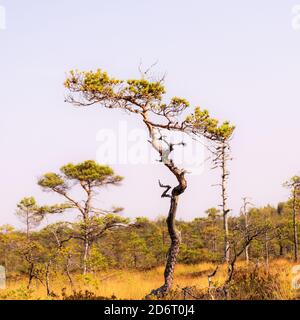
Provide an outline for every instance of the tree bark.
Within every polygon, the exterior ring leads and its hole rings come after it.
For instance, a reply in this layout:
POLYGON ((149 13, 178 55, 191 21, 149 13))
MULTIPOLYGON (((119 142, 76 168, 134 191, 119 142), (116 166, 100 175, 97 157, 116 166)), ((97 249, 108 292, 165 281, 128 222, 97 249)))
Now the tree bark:
POLYGON ((267 269, 269 269, 269 250, 268 239, 268 235, 266 230, 265 235, 265 258, 267 269))
POLYGON ((187 186, 186 181, 183 173, 179 180, 179 185, 172 190, 169 213, 166 221, 167 223, 169 235, 171 240, 171 244, 168 253, 167 257, 167 261, 164 273, 164 284, 159 288, 152 291, 148 297, 152 295, 158 297, 163 297, 171 290, 173 282, 175 268, 177 261, 177 257, 179 253, 181 241, 181 233, 176 229, 175 222, 176 214, 178 205, 179 195, 183 193, 187 186))
POLYGON ((179 253, 179 250, 181 242, 181 234, 176 228, 175 223, 175 219, 178 203, 178 196, 172 196, 169 214, 167 220, 168 231, 171 239, 171 244, 168 253, 167 263, 165 269, 164 273, 165 283, 163 287, 163 291, 167 292, 171 289, 173 281, 175 266, 177 261, 177 257, 179 253))
POLYGON ((230 257, 230 251, 229 238, 228 233, 229 235, 228 221, 228 217, 227 213, 224 213, 223 215, 223 219, 224 237, 224 257, 226 262, 229 263, 230 257))
MULTIPOLYGON (((244 209, 245 219, 245 223, 246 233, 248 237, 248 230, 249 226, 248 221, 248 214, 246 206, 246 204, 245 202, 244 209)), ((249 263, 249 244, 248 244, 245 249, 245 255, 247 266, 249 263)))
POLYGON ((50 282, 50 270, 52 262, 51 258, 50 260, 46 265, 46 275, 45 279, 47 294, 47 296, 51 296, 52 292, 51 293, 50 282))
POLYGON ((298 262, 299 258, 298 257, 298 241, 297 228, 296 209, 296 196, 297 191, 295 186, 294 188, 293 201, 293 228, 294 246, 294 262, 298 262))
POLYGON ((28 280, 27 289, 29 290, 31 286, 32 281, 34 277, 34 275, 33 271, 34 267, 33 263, 30 263, 28 274, 28 280))
POLYGON ((86 275, 88 271, 87 263, 89 251, 89 242, 88 238, 85 238, 84 243, 84 247, 83 264, 83 275, 86 275))
POLYGON ((185 177, 185 170, 178 168, 174 163, 172 159, 168 159, 174 148, 174 144, 166 141, 157 128, 153 127, 149 122, 147 112, 142 113, 144 122, 148 129, 151 140, 152 147, 159 153, 162 162, 171 172, 176 178, 178 182, 178 185, 172 189, 171 195, 167 194, 171 187, 169 186, 164 186, 160 184, 161 187, 166 189, 161 196, 170 198, 170 206, 167 219, 168 232, 171 240, 170 248, 169 248, 167 256, 167 261, 164 273, 164 284, 159 288, 152 291, 146 298, 148 298, 152 296, 161 297, 165 296, 172 288, 175 267, 177 262, 177 257, 179 253, 181 241, 181 236, 180 231, 177 230, 175 225, 176 215, 179 197, 187 189, 187 183, 185 177), (165 149, 163 146, 165 144, 165 149))
POLYGON ((66 273, 70 283, 72 291, 74 291, 74 284, 71 276, 70 269, 70 262, 71 256, 70 253, 67 257, 66 265, 65 267, 66 273))
POLYGON ((245 253, 246 263, 249 264, 249 246, 247 246, 245 250, 245 253))
POLYGON ((84 234, 84 246, 83 265, 83 275, 87 274, 88 270, 87 262, 89 254, 90 242, 89 231, 90 215, 91 205, 92 195, 92 191, 90 187, 82 185, 83 189, 85 190, 87 194, 87 198, 85 204, 83 218, 85 231, 84 234))
POLYGON ((222 207, 223 217, 224 239, 224 258, 227 264, 229 264, 230 258, 230 252, 229 235, 228 220, 228 216, 229 210, 227 206, 227 176, 228 178, 227 163, 228 158, 227 153, 227 147, 226 143, 222 143, 222 161, 221 165, 222 169, 222 180, 221 184, 222 192, 222 207))

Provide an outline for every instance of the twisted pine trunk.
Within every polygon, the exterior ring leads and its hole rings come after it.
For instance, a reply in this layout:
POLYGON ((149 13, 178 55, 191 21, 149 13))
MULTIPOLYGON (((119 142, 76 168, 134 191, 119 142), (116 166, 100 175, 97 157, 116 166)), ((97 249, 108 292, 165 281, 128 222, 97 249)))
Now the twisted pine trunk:
POLYGON ((174 164, 173 160, 169 158, 170 155, 174 149, 174 144, 168 142, 160 132, 160 129, 154 126, 148 118, 148 113, 146 108, 142 114, 144 122, 148 129, 151 140, 152 147, 159 153, 162 162, 171 172, 176 178, 178 182, 178 185, 172 189, 171 195, 167 193, 171 188, 171 186, 164 186, 160 184, 160 186, 166 189, 161 196, 170 198, 170 206, 166 222, 167 222, 168 231, 171 241, 167 256, 167 261, 164 273, 164 284, 159 288, 152 291, 146 298, 150 298, 151 296, 162 297, 166 295, 172 288, 175 267, 177 262, 177 257, 179 253, 181 241, 181 234, 176 228, 175 224, 177 208, 180 195, 184 192, 187 187, 187 183, 185 177, 185 170, 180 169, 174 164), (166 146, 164 149, 163 145, 166 146))
POLYGON ((163 287, 166 292, 170 290, 172 286, 174 274, 175 266, 177 261, 177 257, 179 253, 179 249, 181 242, 181 233, 176 229, 175 222, 175 217, 177 209, 178 203, 178 196, 172 196, 169 214, 167 220, 168 231, 170 236, 171 242, 170 249, 169 247, 168 257, 164 273, 165 283, 163 287))
POLYGON ((177 262, 177 257, 179 253, 181 241, 181 233, 176 228, 175 223, 179 197, 185 190, 187 186, 187 184, 184 176, 184 172, 180 172, 182 173, 176 174, 179 184, 172 190, 170 203, 170 207, 168 215, 166 222, 167 222, 168 230, 171 241, 167 257, 167 261, 164 273, 164 284, 159 288, 152 291, 148 297, 152 296, 161 297, 165 296, 171 289, 172 287, 174 276, 175 267, 177 262))

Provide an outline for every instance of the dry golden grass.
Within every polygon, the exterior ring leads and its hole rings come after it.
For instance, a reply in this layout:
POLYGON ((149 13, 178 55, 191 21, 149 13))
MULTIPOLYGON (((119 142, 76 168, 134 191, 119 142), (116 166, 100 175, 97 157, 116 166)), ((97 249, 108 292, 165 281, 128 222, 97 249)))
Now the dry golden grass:
MULTIPOLYGON (((153 289, 159 287, 163 281, 163 267, 159 267, 149 271, 126 271, 114 270, 86 276, 78 275, 73 276, 76 291, 83 291, 87 290, 93 292, 98 296, 110 297, 114 295, 119 299, 141 299, 153 289)), ((207 276, 216 266, 208 262, 195 265, 178 265, 176 268, 174 289, 189 286, 195 286, 199 289, 207 287, 208 283, 207 276)), ((46 294, 46 289, 40 282, 34 281, 30 292, 26 288, 27 283, 26 278, 16 281, 8 278, 6 290, 0 290, 0 299, 49 299, 46 294)), ((278 299, 292 299, 294 294, 291 288, 291 269, 293 264, 285 260, 277 260, 270 263, 270 271, 274 271, 280 277, 280 281, 282 285, 282 292, 279 294, 278 299)), ((59 296, 55 299, 61 299, 62 288, 66 288, 66 293, 71 295, 72 291, 70 285, 66 277, 61 276, 57 276, 51 282, 51 289, 59 296)), ((226 275, 226 265, 221 266, 213 281, 222 284, 226 275)), ((237 267, 245 266, 245 262, 238 262, 237 267)))

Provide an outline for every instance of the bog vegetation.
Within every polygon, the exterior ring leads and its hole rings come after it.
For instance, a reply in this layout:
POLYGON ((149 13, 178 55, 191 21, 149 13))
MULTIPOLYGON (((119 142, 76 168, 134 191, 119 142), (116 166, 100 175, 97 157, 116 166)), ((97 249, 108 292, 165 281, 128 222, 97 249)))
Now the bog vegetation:
MULTIPOLYGON (((146 71, 139 80, 119 80, 111 77, 105 72, 98 70, 94 72, 71 71, 65 82, 67 92, 66 101, 75 106, 96 106, 108 109, 116 108, 127 112, 143 123, 149 135, 149 140, 163 166, 176 178, 177 184, 173 186, 159 180, 157 187, 162 189, 161 201, 169 201, 170 207, 166 216, 151 220, 142 216, 132 220, 126 218, 121 207, 97 208, 94 199, 101 196, 101 188, 122 188, 122 177, 115 173, 111 167, 89 160, 79 163, 67 163, 55 172, 47 172, 36 181, 45 193, 52 193, 59 197, 59 203, 40 206, 32 196, 23 197, 16 206, 16 214, 24 224, 24 228, 19 230, 7 225, 0 226, 0 264, 6 268, 8 289, 0 291, 0 298, 9 299, 173 299, 297 299, 297 292, 291 285, 291 267, 298 262, 298 239, 299 235, 298 220, 300 188, 300 177, 294 176, 283 185, 290 189, 290 198, 276 207, 268 206, 258 208, 251 204, 247 197, 242 199, 240 212, 232 212, 228 207, 227 185, 230 181, 228 163, 231 159, 230 143, 236 128, 227 121, 222 123, 210 116, 209 111, 191 107, 188 101, 175 96, 166 102, 163 78, 156 81, 147 79, 146 71), (220 173, 219 191, 220 202, 192 221, 176 220, 176 214, 181 195, 189 190, 187 171, 172 160, 172 153, 175 148, 185 148, 185 143, 173 143, 164 135, 167 131, 180 132, 206 144, 211 155, 212 167, 220 173), (60 221, 46 225, 46 218, 55 214, 61 214, 60 221)), ((216 192, 215 188, 207 191, 216 192)))

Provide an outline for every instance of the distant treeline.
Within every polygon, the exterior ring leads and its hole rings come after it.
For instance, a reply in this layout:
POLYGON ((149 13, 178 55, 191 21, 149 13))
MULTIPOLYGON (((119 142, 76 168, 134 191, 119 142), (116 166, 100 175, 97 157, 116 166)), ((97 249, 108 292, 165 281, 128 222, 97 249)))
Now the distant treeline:
MULTIPOLYGON (((80 227, 80 223, 59 222, 48 226, 38 231, 32 231, 28 240, 27 233, 6 225, 0 228, 0 264, 6 267, 7 275, 21 274, 28 275, 28 270, 32 270, 31 278, 45 278, 47 274, 58 272, 68 274, 82 272, 84 248, 84 242, 75 236, 76 230, 80 227)), ((114 220, 114 228, 104 228, 102 235, 96 238, 90 249, 86 267, 90 273, 110 268, 119 269, 148 269, 164 264, 169 246, 169 239, 164 217, 151 221, 146 218, 138 218, 131 223, 126 219, 118 218, 122 223, 116 224, 116 216, 108 215, 97 222, 103 226, 114 220)), ((255 230, 264 228, 265 232, 256 237, 249 246, 248 251, 249 259, 253 261, 264 260, 267 264, 270 259, 281 257, 293 258, 293 215, 289 203, 280 203, 277 208, 270 206, 250 209, 247 213, 248 223, 245 223, 245 214, 229 219, 231 247, 235 250, 242 246, 246 236, 251 233, 251 229, 255 230)), ((219 211, 214 208, 207 210, 205 217, 197 218, 190 222, 177 221, 178 228, 181 232, 182 242, 178 262, 188 264, 207 262, 221 263, 223 258, 224 237, 223 232, 223 221, 219 211)), ((245 253, 238 259, 246 259, 245 253)))

